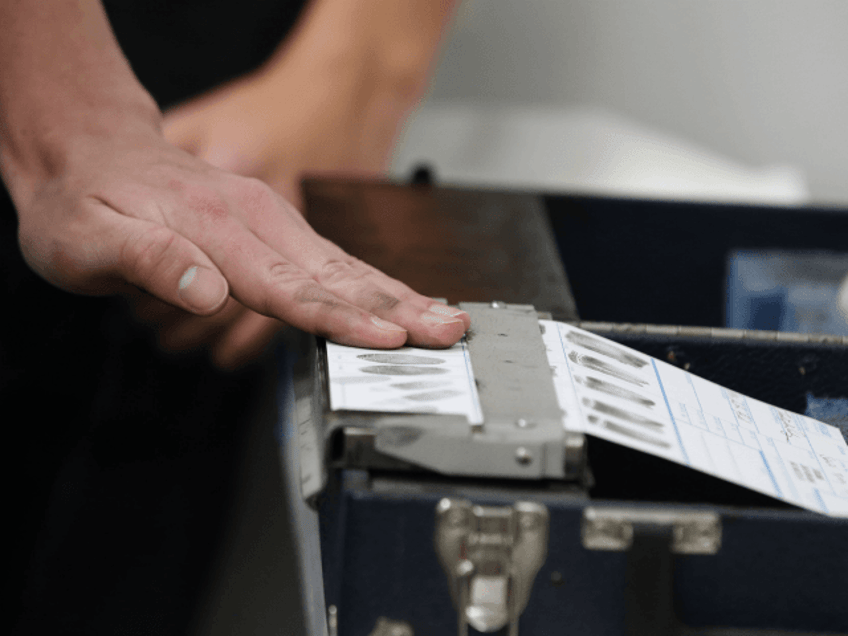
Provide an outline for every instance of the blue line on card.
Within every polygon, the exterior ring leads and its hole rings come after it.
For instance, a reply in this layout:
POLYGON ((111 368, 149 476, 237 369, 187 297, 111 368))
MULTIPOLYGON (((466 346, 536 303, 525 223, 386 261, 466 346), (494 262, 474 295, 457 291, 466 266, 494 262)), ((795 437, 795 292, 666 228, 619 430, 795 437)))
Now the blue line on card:
POLYGON ((726 389, 722 387, 721 390, 722 395, 728 403, 731 411, 736 421, 738 427, 741 428, 741 424, 733 404, 726 389))
POLYGON ((682 441, 675 418, 670 407, 670 404, 663 385, 655 360, 651 357, 651 362, 661 391, 668 410, 669 415, 672 422, 679 445, 679 447, 683 455, 684 461, 687 466, 690 466, 691 464, 682 441))
POLYGON ((763 451, 760 449, 760 454, 764 465, 766 469, 774 487, 778 497, 783 498, 783 495, 781 490, 772 471, 768 461, 763 451))
POLYGON ((829 509, 825 503, 818 489, 814 487, 813 491, 817 501, 820 505, 823 512, 828 513, 829 509))
POLYGON ((698 404, 699 410, 703 413, 705 413, 704 409, 702 405, 693 381, 690 375, 687 372, 686 378, 692 390, 698 404))

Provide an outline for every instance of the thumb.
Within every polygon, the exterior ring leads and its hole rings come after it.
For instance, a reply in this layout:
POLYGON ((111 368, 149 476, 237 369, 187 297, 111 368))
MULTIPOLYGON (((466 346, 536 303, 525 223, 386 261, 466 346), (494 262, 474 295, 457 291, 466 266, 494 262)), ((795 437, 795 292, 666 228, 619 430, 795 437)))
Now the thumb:
POLYGON ((188 106, 182 106, 165 113, 162 124, 162 132, 165 139, 171 144, 195 156, 199 156, 203 149, 201 136, 196 123, 196 118, 188 106))
POLYGON ((221 309, 228 297, 228 283, 219 270, 204 252, 192 242, 167 227, 146 221, 120 215, 117 219, 115 230, 122 237, 114 243, 120 246, 115 260, 117 273, 126 281, 140 287, 164 301, 198 315, 211 315, 221 309))

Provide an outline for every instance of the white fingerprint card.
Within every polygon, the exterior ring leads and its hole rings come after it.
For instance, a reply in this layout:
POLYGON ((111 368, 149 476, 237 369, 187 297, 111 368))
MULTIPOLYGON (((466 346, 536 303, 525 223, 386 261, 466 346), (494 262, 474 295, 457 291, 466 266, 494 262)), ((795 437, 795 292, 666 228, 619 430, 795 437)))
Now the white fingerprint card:
POLYGON ((594 334, 561 323, 542 321, 545 343, 565 418, 566 429, 578 430, 670 460, 803 507, 836 516, 844 516, 848 507, 848 447, 837 428, 750 398, 594 334))
POLYGON ((390 351, 355 348, 327 342, 327 353, 331 409, 336 410, 361 410, 387 412, 428 413, 465 415, 471 423, 481 423, 483 418, 465 338, 449 349, 435 350, 406 347, 390 351))

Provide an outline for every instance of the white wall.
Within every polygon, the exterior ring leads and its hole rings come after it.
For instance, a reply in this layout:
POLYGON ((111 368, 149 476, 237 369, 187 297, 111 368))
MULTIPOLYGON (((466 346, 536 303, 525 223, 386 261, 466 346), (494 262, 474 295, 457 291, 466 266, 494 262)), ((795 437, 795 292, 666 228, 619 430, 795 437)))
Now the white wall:
POLYGON ((429 99, 554 107, 600 106, 753 166, 786 163, 800 166, 806 174, 814 199, 848 203, 848 2, 842 0, 495 0, 466 0, 445 48, 429 99))

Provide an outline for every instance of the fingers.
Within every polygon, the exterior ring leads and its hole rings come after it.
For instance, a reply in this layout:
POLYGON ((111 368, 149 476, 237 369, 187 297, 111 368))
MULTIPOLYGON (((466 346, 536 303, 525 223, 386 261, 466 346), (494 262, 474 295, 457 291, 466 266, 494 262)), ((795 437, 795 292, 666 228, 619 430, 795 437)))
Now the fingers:
POLYGON ((405 328, 409 332, 408 344, 432 347, 447 347, 458 341, 470 323, 468 316, 417 294, 401 283, 393 280, 348 255, 341 249, 317 235, 302 217, 292 210, 290 205, 263 184, 254 181, 249 191, 235 193, 234 199, 240 204, 240 211, 256 237, 278 254, 282 254, 334 297, 405 328), (279 231, 283 221, 287 226, 287 231, 279 231))
POLYGON ((167 227, 146 221, 121 215, 111 214, 109 232, 115 236, 107 238, 106 245, 112 246, 117 253, 105 256, 114 262, 114 267, 119 275, 128 282, 142 288, 162 300, 192 313, 203 316, 213 314, 222 308, 228 297, 228 283, 213 262, 193 243, 167 227))
MULTIPOLYGON (((113 262, 111 269, 121 278, 173 305, 204 317, 220 311, 229 295, 259 313, 344 344, 375 348, 396 348, 406 343, 419 346, 444 347, 454 344, 466 330, 469 320, 467 315, 426 298, 350 256, 317 235, 290 206, 266 186, 255 180, 237 179, 244 191, 239 199, 208 189, 186 192, 171 201, 169 209, 162 212, 164 224, 114 213, 125 206, 96 204, 101 215, 111 215, 100 241, 105 247, 99 261, 113 262)), ((229 174, 221 179, 235 180, 229 174)))
POLYGON ((333 258, 345 260, 358 268, 366 270, 372 279, 383 288, 396 297, 409 302, 414 302, 419 306, 437 314, 444 315, 459 319, 463 322, 466 332, 471 326, 470 316, 465 312, 419 294, 400 281, 392 278, 376 268, 349 255, 336 245, 321 237, 324 250, 333 258))
POLYGON ((344 261, 327 257, 307 268, 318 282, 337 296, 374 314, 408 329, 409 333, 408 344, 429 347, 446 347, 455 343, 466 330, 466 323, 458 316, 459 312, 405 289, 400 285, 387 285, 362 264, 347 256, 344 261))
MULTIPOLYGON (((232 216, 221 214, 215 223, 198 230, 201 242, 209 256, 227 276, 233 296, 243 304, 264 315, 276 318, 306 331, 320 335, 341 343, 374 348, 395 348, 403 345, 407 338, 406 330, 340 298, 323 287, 304 270, 267 245, 232 216)), ((296 230, 291 230, 295 244, 302 238, 296 230)))
POLYGON ((464 312, 449 307, 412 291, 409 287, 348 255, 344 251, 315 234, 308 226, 300 226, 297 231, 286 235, 257 229, 256 233, 278 252, 293 253, 293 260, 326 290, 335 296, 380 318, 404 327, 408 332, 407 345, 443 348, 455 344, 470 326, 470 317, 464 312), (288 243, 294 238, 298 248, 293 251, 288 243))

